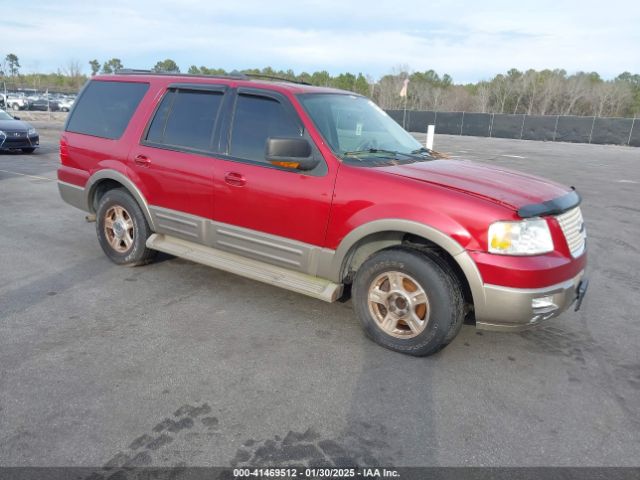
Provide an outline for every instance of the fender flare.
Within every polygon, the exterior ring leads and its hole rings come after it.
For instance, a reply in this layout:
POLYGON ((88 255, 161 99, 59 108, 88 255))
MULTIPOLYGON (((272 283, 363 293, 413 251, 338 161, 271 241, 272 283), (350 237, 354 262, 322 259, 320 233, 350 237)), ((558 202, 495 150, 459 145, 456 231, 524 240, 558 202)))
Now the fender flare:
POLYGON ((447 252, 456 261, 466 278, 470 288, 476 310, 483 310, 485 303, 485 298, 482 277, 475 263, 465 248, 453 238, 440 230, 419 222, 403 219, 380 219, 366 223, 356 228, 344 237, 335 251, 330 262, 320 263, 318 275, 342 283, 342 275, 352 249, 360 241, 371 234, 395 231, 418 236, 429 240, 447 252))
POLYGON ((140 207, 151 229, 155 231, 156 227, 149 209, 148 202, 136 185, 127 177, 118 171, 111 169, 104 169, 93 174, 86 183, 84 192, 85 198, 85 202, 90 212, 94 213, 92 198, 95 190, 95 186, 102 180, 113 180, 123 185, 128 192, 132 195, 140 207))

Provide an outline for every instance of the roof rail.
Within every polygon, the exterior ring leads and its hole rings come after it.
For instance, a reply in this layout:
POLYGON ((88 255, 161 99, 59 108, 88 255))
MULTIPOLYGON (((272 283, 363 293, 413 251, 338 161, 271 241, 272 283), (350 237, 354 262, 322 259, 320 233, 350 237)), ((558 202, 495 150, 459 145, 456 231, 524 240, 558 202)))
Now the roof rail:
POLYGON ((136 75, 141 74, 159 76, 178 76, 183 77, 206 78, 214 78, 237 79, 249 79, 245 75, 233 72, 230 74, 217 74, 213 75, 199 74, 194 74, 174 72, 159 72, 151 70, 141 69, 130 69, 126 68, 124 69, 116 70, 113 74, 124 75, 136 75))
POLYGON ((312 85, 311 83, 304 81, 292 79, 289 78, 276 76, 265 74, 244 73, 244 75, 251 78, 262 79, 274 80, 281 81, 298 84, 305 85, 312 85))
POLYGON ((158 72, 146 69, 136 69, 125 68, 114 71, 114 73, 120 75, 132 75, 143 74, 163 76, 183 76, 201 78, 216 78, 239 79, 249 80, 250 79, 263 79, 281 81, 304 85, 311 85, 309 82, 302 81, 276 76, 264 74, 259 74, 239 72, 235 70, 227 74, 216 74, 212 75, 202 74, 195 74, 171 72, 158 72))

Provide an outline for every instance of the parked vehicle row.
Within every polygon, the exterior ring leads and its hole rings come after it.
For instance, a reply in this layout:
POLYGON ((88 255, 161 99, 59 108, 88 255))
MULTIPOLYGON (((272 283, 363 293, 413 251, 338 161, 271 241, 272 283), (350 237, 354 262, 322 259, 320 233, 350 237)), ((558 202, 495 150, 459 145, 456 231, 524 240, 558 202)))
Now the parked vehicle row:
POLYGON ((0 107, 9 110, 18 111, 22 110, 45 111, 58 111, 69 112, 75 100, 75 96, 55 94, 31 95, 27 95, 22 92, 10 92, 6 94, 0 92, 0 107))

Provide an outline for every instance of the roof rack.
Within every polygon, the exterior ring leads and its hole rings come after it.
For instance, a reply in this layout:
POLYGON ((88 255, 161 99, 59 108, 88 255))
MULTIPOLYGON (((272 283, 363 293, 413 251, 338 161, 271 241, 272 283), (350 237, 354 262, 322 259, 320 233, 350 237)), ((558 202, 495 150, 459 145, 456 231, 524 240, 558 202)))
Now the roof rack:
POLYGON ((125 68, 114 71, 114 73, 120 75, 127 75, 146 74, 162 76, 184 76, 200 78, 214 78, 237 79, 247 80, 254 79, 263 79, 281 81, 304 85, 311 85, 310 83, 303 81, 295 80, 283 77, 264 74, 245 73, 234 70, 228 74, 216 74, 212 75, 202 74, 177 73, 171 72, 158 72, 146 69, 133 69, 125 68))
POLYGON ((289 78, 276 76, 265 74, 243 73, 246 77, 260 79, 264 79, 281 81, 298 84, 305 85, 311 85, 311 83, 304 81, 291 79, 289 78))
POLYGON ((113 74, 124 75, 135 75, 140 74, 160 76, 175 76, 201 78, 213 78, 236 79, 249 79, 241 73, 233 72, 230 74, 218 74, 214 75, 168 72, 160 72, 144 69, 130 69, 126 68, 124 69, 116 70, 113 74))

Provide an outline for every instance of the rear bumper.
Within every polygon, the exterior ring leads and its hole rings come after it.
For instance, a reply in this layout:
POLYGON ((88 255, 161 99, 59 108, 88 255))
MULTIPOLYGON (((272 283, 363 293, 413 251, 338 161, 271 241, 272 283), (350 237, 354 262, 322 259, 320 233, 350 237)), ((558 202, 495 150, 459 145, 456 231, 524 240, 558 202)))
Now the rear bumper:
POLYGON ((88 211, 85 189, 82 187, 58 180, 58 187, 61 198, 67 203, 75 207, 84 211, 88 211))
POLYGON ((586 278, 583 270, 575 277, 564 282, 543 288, 529 289, 512 288, 487 284, 484 285, 484 307, 480 312, 476 311, 476 325, 478 329, 505 331, 521 331, 536 325, 541 322, 557 316, 569 308, 578 298, 578 294, 581 293, 580 302, 586 290, 586 278))

